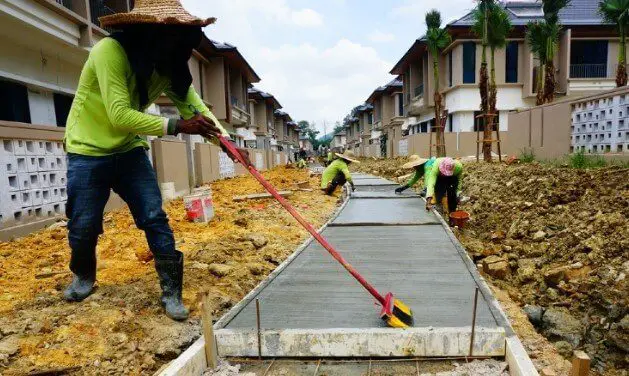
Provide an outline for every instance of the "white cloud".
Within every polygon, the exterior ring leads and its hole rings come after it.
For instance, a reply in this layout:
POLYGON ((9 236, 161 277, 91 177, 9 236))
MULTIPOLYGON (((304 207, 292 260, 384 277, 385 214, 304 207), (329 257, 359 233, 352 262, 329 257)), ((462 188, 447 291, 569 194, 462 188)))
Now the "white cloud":
POLYGON ((383 32, 380 30, 376 30, 371 33, 370 33, 368 37, 372 42, 381 43, 391 42, 395 40, 395 36, 393 33, 383 32))
POLYGON ((277 48, 264 48, 259 51, 258 61, 265 61, 263 80, 258 86, 276 95, 287 111, 296 119, 303 119, 317 122, 318 126, 322 130, 323 121, 327 121, 329 131, 334 121, 342 119, 351 108, 363 102, 373 89, 385 83, 393 77, 387 74, 392 64, 380 58, 376 50, 345 39, 341 39, 333 46, 326 48, 318 48, 308 43, 297 45, 284 45, 277 48))
POLYGON ((404 0, 401 4, 396 6, 391 9, 390 14, 392 18, 398 19, 415 20, 420 22, 422 30, 425 29, 424 21, 426 13, 435 8, 441 12, 443 24, 444 25, 464 15, 475 6, 474 0, 450 0, 446 1, 440 0, 424 0, 420 1, 410 0, 404 0))
POLYGON ((291 11, 290 16, 293 23, 298 26, 307 27, 315 27, 323 25, 323 17, 317 12, 311 9, 303 9, 296 11, 291 11))

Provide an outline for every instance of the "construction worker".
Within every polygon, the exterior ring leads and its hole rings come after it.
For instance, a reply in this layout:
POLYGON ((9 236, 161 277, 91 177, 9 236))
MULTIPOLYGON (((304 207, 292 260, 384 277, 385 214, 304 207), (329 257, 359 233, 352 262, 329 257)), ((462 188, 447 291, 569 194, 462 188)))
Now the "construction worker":
POLYGON ((355 159, 355 155, 352 151, 348 151, 342 154, 340 153, 335 153, 336 159, 332 161, 328 167, 324 171, 322 175, 321 189, 328 195, 332 195, 338 186, 342 186, 346 183, 350 183, 352 190, 356 190, 349 170, 348 165, 352 163, 361 163, 355 159))
POLYGON ((426 193, 426 209, 431 210, 434 203, 438 203, 442 202, 444 197, 447 197, 447 207, 443 208, 445 213, 453 212, 457 210, 460 194, 462 182, 463 167, 460 161, 456 161, 448 157, 437 159, 429 170, 427 170, 425 179, 427 192, 426 193))
POLYGON ((327 155, 326 166, 328 166, 336 159, 336 155, 335 150, 331 148, 328 152, 327 155))
MULTIPOLYGON (((82 71, 77 90, 68 118, 65 136, 65 147, 68 154, 68 196, 66 213, 69 220, 67 227, 71 255, 70 268, 74 275, 71 283, 64 292, 65 300, 77 302, 84 300, 93 290, 96 279, 96 248, 99 235, 103 232, 103 211, 112 189, 128 204, 137 226, 145 232, 149 247, 155 258, 155 266, 162 290, 161 303, 168 317, 177 320, 187 320, 188 312, 182 302, 183 254, 176 250, 174 236, 162 207, 162 199, 155 172, 147 156, 148 143, 141 135, 164 136, 182 133, 200 135, 215 141, 217 135, 230 136, 194 90, 188 64, 192 52, 202 41, 202 28, 214 22, 214 18, 202 19, 190 15, 177 0, 137 0, 132 12, 114 14, 100 18, 102 26, 119 30, 98 42, 91 50, 82 71), (177 107, 183 119, 172 119, 143 113, 162 93, 166 94, 177 107)), ((244 149, 236 149, 249 164, 248 152, 244 149)))
MULTIPOLYGON (((435 162, 436 158, 434 157, 427 159, 422 158, 417 155, 413 155, 409 158, 409 162, 402 166, 403 169, 414 169, 414 173, 410 180, 406 184, 399 187, 395 189, 395 193, 401 193, 415 185, 419 180, 421 178, 426 176, 425 172, 429 170, 435 162)), ((424 196, 425 194, 425 186, 424 188, 424 196)))

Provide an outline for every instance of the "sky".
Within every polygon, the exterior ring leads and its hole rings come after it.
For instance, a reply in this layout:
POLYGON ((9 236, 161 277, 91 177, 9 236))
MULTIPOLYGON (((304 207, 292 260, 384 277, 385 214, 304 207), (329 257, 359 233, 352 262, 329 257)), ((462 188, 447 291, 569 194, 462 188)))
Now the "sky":
POLYGON ((305 120, 316 123, 317 129, 331 131, 336 121, 341 121, 352 108, 363 103, 375 88, 385 84, 394 78, 389 72, 418 37, 425 33, 424 16, 427 11, 438 8, 445 23, 464 16, 474 5, 474 0, 181 0, 187 10, 196 16, 217 17, 217 23, 204 28, 206 35, 211 39, 235 45, 262 79, 255 86, 274 95, 295 121, 305 120))

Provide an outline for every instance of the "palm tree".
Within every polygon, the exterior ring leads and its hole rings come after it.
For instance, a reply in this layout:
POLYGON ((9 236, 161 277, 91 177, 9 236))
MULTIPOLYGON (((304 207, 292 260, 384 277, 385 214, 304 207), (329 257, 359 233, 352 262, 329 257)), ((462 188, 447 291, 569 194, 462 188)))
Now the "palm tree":
POLYGON ((547 55, 547 49, 546 45, 547 41, 545 34, 546 23, 543 21, 537 21, 533 22, 528 22, 526 30, 526 40, 530 47, 533 54, 538 62, 536 84, 536 105, 540 105, 544 103, 544 70, 546 65, 547 55))
POLYGON ((447 31, 441 27, 441 16, 439 11, 433 9, 425 15, 425 19, 427 28, 426 39, 426 43, 432 56, 433 64, 434 88, 435 116, 437 150, 436 151, 438 157, 445 157, 446 153, 445 146, 445 140, 440 120, 442 116, 442 97, 439 86, 439 58, 442 51, 451 43, 451 38, 447 31))
POLYGON ((495 53, 496 49, 501 49, 506 47, 507 41, 507 37, 512 29, 511 21, 509 15, 504 8, 494 3, 490 10, 488 21, 489 28, 488 37, 488 43, 491 52, 490 61, 490 76, 488 105, 490 114, 497 114, 496 108, 497 96, 497 90, 495 72, 495 53))
MULTIPOLYGON (((487 119, 487 115, 490 113, 489 108, 489 81, 487 69, 487 49, 489 42, 490 25, 488 21, 491 8, 495 6, 494 0, 478 0, 478 5, 475 9, 473 15, 475 21, 472 28, 475 34, 481 38, 482 42, 482 50, 480 71, 479 73, 480 77, 479 88, 481 100, 481 111, 486 117, 483 118, 484 130, 484 140, 491 138, 491 133, 487 119)), ((483 143, 483 152, 485 161, 491 161, 491 144, 483 143)))
POLYGON ((560 36, 562 27, 559 21, 559 17, 558 13, 572 1, 570 0, 543 0, 543 5, 544 17, 546 25, 545 29, 545 34, 547 39, 546 46, 547 50, 546 55, 545 80, 544 87, 544 103, 549 103, 554 100, 556 81, 554 61, 555 51, 558 49, 560 36))
POLYGON ((616 81, 617 87, 626 86, 628 79, 626 67, 626 32, 629 25, 629 0, 604 0, 599 3, 598 12, 606 23, 614 23, 618 28, 620 36, 620 49, 618 57, 618 65, 616 73, 616 81))

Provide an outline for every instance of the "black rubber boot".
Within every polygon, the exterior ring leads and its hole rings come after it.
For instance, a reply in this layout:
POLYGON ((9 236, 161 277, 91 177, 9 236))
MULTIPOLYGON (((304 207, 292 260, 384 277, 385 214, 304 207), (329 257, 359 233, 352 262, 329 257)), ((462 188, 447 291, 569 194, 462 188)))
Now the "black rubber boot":
POLYGON ((155 265, 162 290, 161 302, 166 312, 166 315, 173 320, 182 321, 188 318, 189 312, 184 306, 182 300, 183 270, 183 254, 176 250, 176 255, 173 259, 155 258, 155 265))
POLYGON ((85 276, 82 276, 75 274, 71 283, 64 292, 64 296, 67 301, 72 302, 78 302, 82 301, 90 295, 94 289, 95 279, 95 272, 85 276))

